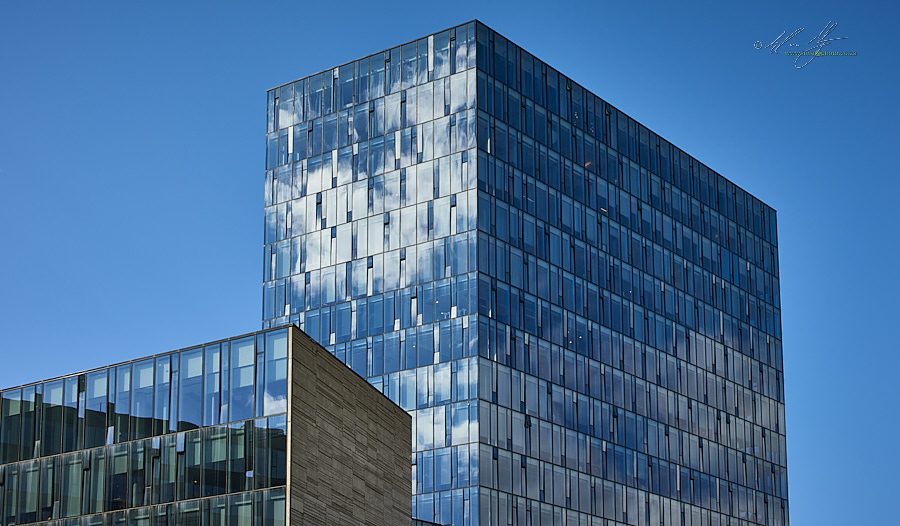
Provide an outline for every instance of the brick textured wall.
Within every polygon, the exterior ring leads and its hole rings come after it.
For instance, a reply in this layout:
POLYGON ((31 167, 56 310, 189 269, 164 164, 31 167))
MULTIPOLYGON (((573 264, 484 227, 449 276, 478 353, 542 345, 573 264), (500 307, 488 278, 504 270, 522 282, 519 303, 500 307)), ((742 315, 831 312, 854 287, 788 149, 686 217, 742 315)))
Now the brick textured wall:
POLYGON ((343 525, 392 526, 411 523, 411 417, 298 329, 293 327, 291 341, 290 407, 288 430, 290 436, 289 515, 290 525, 343 525))

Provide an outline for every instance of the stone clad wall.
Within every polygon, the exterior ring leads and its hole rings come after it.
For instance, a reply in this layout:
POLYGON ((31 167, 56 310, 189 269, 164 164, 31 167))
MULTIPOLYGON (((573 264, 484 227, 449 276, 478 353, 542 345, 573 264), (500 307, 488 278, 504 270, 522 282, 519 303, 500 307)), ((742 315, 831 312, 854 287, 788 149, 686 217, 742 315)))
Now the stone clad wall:
POLYGON ((289 396, 291 403, 288 419, 290 469, 288 487, 290 497, 289 514, 290 525, 345 525, 390 526, 409 523, 411 515, 411 417, 298 329, 292 327, 289 396))

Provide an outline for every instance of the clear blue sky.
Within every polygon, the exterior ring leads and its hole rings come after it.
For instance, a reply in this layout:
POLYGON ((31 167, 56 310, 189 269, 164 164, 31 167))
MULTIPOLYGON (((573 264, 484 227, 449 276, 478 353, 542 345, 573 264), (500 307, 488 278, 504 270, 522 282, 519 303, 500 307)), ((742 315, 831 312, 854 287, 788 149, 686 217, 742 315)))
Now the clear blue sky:
POLYGON ((900 348, 897 343, 900 249, 898 201, 898 47, 895 32, 900 18, 896 2, 815 2, 804 6, 765 2, 644 6, 554 0, 542 2, 371 2, 185 3, 143 2, 1 2, 0 12, 0 386, 10 386, 256 330, 260 327, 265 110, 267 88, 477 17, 777 209, 778 213, 785 358, 790 500, 793 525, 896 524, 900 398, 897 393, 900 348), (856 57, 819 57, 805 69, 794 69, 793 59, 753 48, 755 40, 768 44, 784 31, 807 28, 795 41, 807 42, 830 21, 839 23, 830 37, 847 37, 827 49, 858 52, 856 57))

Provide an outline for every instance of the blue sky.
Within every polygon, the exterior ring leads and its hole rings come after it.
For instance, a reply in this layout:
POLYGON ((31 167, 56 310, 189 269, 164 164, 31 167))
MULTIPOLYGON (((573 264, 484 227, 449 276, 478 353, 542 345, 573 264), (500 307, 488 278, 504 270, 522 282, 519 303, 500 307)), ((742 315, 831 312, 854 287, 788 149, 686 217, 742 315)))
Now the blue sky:
POLYGON ((265 105, 268 88, 477 17, 778 210, 785 360, 790 500, 792 524, 888 524, 897 521, 887 505, 897 497, 900 467, 897 382, 900 348, 888 329, 900 318, 898 178, 898 46, 893 36, 900 12, 893 2, 869 2, 864 6, 822 1, 808 4, 699 2, 690 7, 661 4, 635 8, 602 2, 460 2, 446 3, 188 3, 2 2, 0 15, 0 386, 10 386, 256 330, 260 327, 265 105), (804 27, 796 40, 804 44, 832 21, 837 23, 829 50, 856 51, 855 57, 822 57, 797 70, 791 58, 752 46, 804 27))

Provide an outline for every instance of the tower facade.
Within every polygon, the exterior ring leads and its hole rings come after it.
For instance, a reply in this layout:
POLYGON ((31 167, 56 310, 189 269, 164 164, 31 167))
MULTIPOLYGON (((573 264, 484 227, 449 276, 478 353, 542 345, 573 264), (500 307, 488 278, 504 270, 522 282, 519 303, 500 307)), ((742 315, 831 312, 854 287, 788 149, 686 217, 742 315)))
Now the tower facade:
POLYGON ((82 526, 321 525, 361 524, 387 526, 410 523, 409 416, 295 327, 282 327, 227 339, 0 391, 0 525, 82 526))
POLYGON ((775 211, 623 113, 479 22, 471 22, 275 88, 268 95, 263 327, 294 323, 413 416, 413 517, 442 524, 788 525, 779 284, 775 211))

